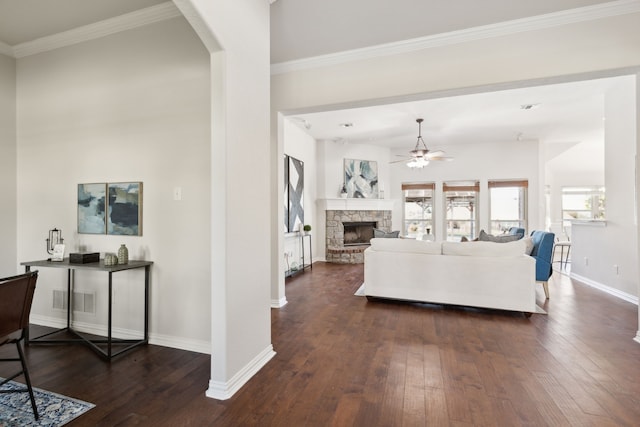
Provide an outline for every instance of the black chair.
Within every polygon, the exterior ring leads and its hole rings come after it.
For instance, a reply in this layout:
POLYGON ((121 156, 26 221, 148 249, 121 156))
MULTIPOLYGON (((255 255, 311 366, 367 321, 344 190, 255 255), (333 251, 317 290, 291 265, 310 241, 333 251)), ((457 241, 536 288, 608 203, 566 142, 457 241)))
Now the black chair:
POLYGON ((0 383, 0 393, 29 392, 29 394, 35 419, 39 419, 36 403, 22 346, 29 326, 29 317, 38 274, 37 270, 26 274, 0 279, 0 346, 7 344, 16 344, 19 358, 1 358, 0 362, 21 362, 21 371, 7 378, 0 383), (20 375, 24 376, 27 387, 13 390, 1 389, 4 384, 20 375))

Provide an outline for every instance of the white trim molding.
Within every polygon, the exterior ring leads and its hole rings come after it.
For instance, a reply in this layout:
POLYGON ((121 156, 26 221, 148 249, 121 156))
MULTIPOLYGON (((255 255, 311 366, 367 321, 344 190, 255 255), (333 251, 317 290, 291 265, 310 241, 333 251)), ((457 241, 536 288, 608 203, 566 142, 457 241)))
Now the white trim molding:
POLYGON ((226 400, 230 398, 254 375, 270 360, 276 355, 271 344, 266 348, 251 361, 227 382, 222 382, 211 380, 209 382, 209 387, 206 392, 206 396, 212 398, 220 400, 226 400))
POLYGON ((634 341, 638 342, 639 344, 640 342, 640 330, 638 330, 635 339, 634 337, 634 341))
POLYGON ((395 200, 391 199, 375 199, 353 198, 339 198, 337 199, 318 199, 316 202, 320 210, 365 210, 378 211, 393 210, 395 200))
POLYGON ((178 17, 182 15, 172 1, 163 3, 119 16, 59 33, 11 46, 14 58, 20 58, 95 39, 120 32, 178 17))
POLYGON ((274 299, 272 299, 271 304, 271 308, 281 308, 285 306, 288 302, 285 296, 278 300, 274 299))
POLYGON ((622 299, 626 301, 635 304, 637 307, 639 304, 639 298, 635 296, 622 291, 587 278, 573 273, 571 273, 569 277, 589 286, 593 287, 618 298, 622 299))
MULTIPOLYGON (((149 332, 149 344, 205 354, 211 354, 211 342, 207 341, 197 340, 174 336, 163 335, 149 332)), ((60 329, 66 327, 66 319, 39 315, 30 315, 30 322, 37 325, 60 329)), ((106 325, 98 325, 90 323, 74 321, 73 328, 80 332, 101 336, 106 336, 108 331, 106 325)), ((113 328, 112 333, 114 337, 126 339, 140 339, 144 332, 120 328, 113 328)))
POLYGON ((640 0, 618 0, 615 1, 530 17, 475 27, 396 42, 301 59, 272 64, 271 69, 272 75, 305 70, 363 60, 417 51, 431 48, 444 46, 531 31, 539 30, 640 12, 640 0))
POLYGON ((189 0, 174 0, 173 2, 188 22, 204 44, 207 49, 210 53, 217 52, 222 50, 216 38, 198 10, 193 5, 189 0))

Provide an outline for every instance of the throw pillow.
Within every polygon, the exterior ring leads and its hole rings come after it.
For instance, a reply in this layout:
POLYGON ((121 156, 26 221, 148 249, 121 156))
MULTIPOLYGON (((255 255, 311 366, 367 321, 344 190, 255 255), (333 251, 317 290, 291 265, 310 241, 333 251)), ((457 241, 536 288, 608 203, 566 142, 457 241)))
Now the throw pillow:
POLYGON ((386 232, 383 230, 378 229, 374 228, 374 237, 377 238, 398 238, 399 236, 399 231, 386 232))
POLYGON ((500 243, 512 242, 520 239, 522 237, 519 235, 505 235, 495 236, 487 233, 483 230, 481 230, 478 240, 481 241, 488 241, 500 243))
POLYGON ((534 247, 533 239, 532 237, 529 237, 522 239, 525 243, 525 254, 527 255, 531 255, 532 252, 534 247))

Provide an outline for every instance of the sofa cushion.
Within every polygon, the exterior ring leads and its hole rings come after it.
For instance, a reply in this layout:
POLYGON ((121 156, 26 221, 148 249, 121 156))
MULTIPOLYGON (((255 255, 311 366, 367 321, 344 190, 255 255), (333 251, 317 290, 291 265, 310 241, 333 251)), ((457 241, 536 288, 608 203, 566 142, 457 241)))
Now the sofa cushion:
POLYGON ((531 237, 527 237, 523 239, 522 239, 525 243, 526 247, 525 248, 525 254, 530 255, 531 255, 532 252, 534 248, 533 238, 531 237))
POLYGON ((398 238, 399 236, 399 231, 396 231, 386 232, 383 230, 379 230, 381 229, 374 228, 374 238, 398 238))
POLYGON ((522 239, 510 242, 499 244, 495 242, 483 241, 461 243, 463 242, 442 242, 442 255, 474 256, 493 257, 515 257, 524 255, 526 244, 522 239))
POLYGON ((481 230, 478 239, 480 241, 488 241, 492 242, 503 243, 515 241, 521 239, 523 236, 519 234, 511 235, 509 234, 505 235, 501 235, 495 236, 487 233, 483 230, 481 230))
POLYGON ((381 251, 404 252, 420 253, 437 255, 441 255, 441 243, 435 242, 411 239, 398 239, 374 238, 370 240, 372 250, 381 251))

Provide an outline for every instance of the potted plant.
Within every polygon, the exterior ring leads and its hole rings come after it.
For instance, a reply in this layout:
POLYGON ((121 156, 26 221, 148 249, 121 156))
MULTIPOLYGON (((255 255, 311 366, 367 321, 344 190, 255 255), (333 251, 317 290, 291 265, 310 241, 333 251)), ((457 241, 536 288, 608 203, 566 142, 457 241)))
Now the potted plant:
POLYGON ((305 233, 305 234, 309 234, 309 232, 310 232, 312 228, 309 224, 305 224, 303 228, 303 229, 305 233))

